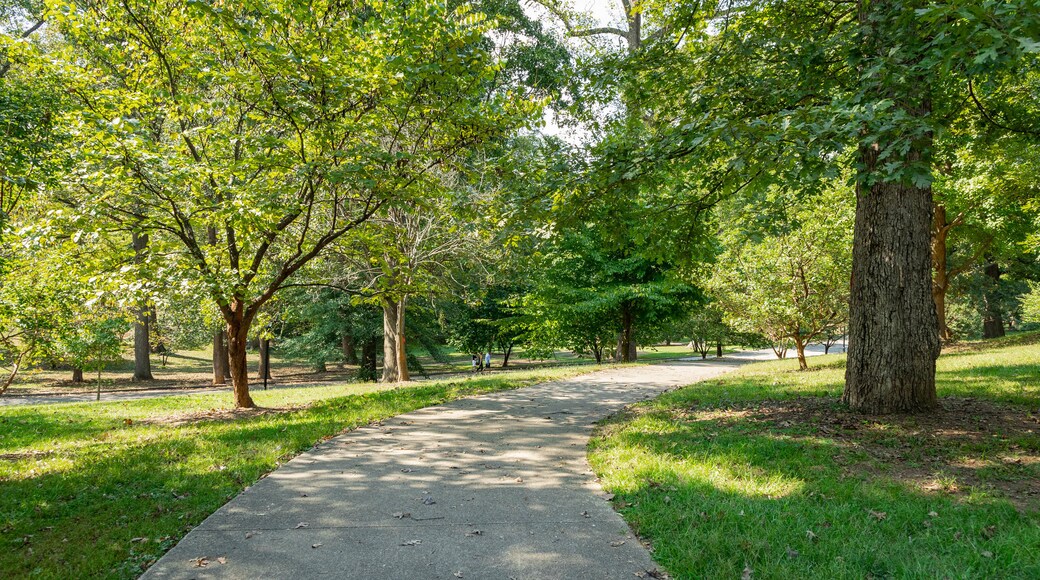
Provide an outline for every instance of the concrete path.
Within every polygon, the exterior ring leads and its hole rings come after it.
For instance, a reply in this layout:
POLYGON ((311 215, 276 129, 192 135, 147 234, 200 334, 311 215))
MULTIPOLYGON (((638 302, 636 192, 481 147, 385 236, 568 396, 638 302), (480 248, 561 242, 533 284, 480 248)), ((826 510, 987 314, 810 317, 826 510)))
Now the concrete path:
POLYGON ((572 579, 615 578, 629 580, 656 568, 647 552, 606 499, 586 461, 586 444, 596 421, 633 402, 735 369, 742 361, 773 357, 768 351, 706 361, 690 360, 606 371, 423 409, 341 435, 293 459, 214 513, 147 571, 143 578, 213 578, 504 579, 572 579))

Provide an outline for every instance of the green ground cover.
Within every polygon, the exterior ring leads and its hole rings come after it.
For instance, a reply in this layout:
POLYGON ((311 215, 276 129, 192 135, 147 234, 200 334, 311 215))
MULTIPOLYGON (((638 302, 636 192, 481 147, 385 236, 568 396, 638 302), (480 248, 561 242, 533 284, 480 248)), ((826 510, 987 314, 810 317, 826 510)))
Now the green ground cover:
POLYGON ((696 384, 636 406, 603 424, 590 446, 590 460, 620 512, 653 547, 656 561, 675 578, 1040 578, 1040 373, 1040 333, 953 348, 940 358, 937 378, 944 409, 928 416, 868 416, 849 413, 838 401, 843 385, 844 355, 810 358, 811 371, 799 372, 795 360, 752 364, 720 379, 696 384))
POLYGON ((134 578, 149 564, 218 507, 289 458, 342 431, 405 412, 465 396, 514 388, 589 371, 585 368, 562 368, 495 374, 426 383, 402 388, 371 383, 255 391, 253 395, 261 410, 247 412, 235 411, 228 393, 167 397, 127 402, 88 403, 0 408, 0 577, 86 578, 91 577, 134 578))

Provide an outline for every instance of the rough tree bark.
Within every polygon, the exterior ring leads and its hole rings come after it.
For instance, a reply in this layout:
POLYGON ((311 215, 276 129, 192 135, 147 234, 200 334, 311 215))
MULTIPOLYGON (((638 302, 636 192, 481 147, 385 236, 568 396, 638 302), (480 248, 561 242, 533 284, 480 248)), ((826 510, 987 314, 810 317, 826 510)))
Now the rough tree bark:
MULTIPOLYGON (((940 350, 936 313, 932 293, 930 238, 929 226, 932 222, 932 193, 930 188, 880 181, 867 188, 858 184, 854 237, 846 384, 842 399, 854 410, 871 413, 915 412, 930 409, 937 405, 935 385, 935 362, 940 350)), ((861 147, 861 159, 868 172, 872 172, 878 162, 878 147, 861 147)), ((910 162, 918 160, 920 153, 912 150, 910 162)))
POLYGON ((80 383, 84 382, 84 374, 82 368, 73 368, 72 371, 72 379, 71 379, 73 383, 80 383))
MULTIPOLYGON (((935 384, 935 362, 940 350, 936 310, 932 295, 931 232, 934 217, 932 187, 911 183, 908 177, 890 177, 884 168, 895 160, 914 172, 930 171, 931 133, 918 133, 902 152, 889 152, 887 159, 878 158, 889 142, 861 142, 858 155, 857 200, 854 228, 846 384, 842 399, 852 410, 869 413, 917 412, 934 408, 937 404, 935 384)), ((863 80, 867 98, 892 102, 896 110, 888 114, 920 121, 922 128, 932 113, 930 79, 915 70, 920 64, 912 53, 891 55, 891 44, 908 33, 904 16, 908 7, 893 0, 859 0, 859 38, 866 66, 879 61, 883 69, 864 73, 863 80)))
POLYGON ((404 382, 410 380, 408 373, 405 343, 405 332, 404 325, 405 319, 406 299, 383 300, 384 326, 384 341, 383 382, 404 382))
MULTIPOLYGON (((138 306, 134 323, 134 370, 132 378, 134 382, 149 380, 153 380, 150 362, 151 347, 150 342, 150 331, 151 309, 147 303, 143 302, 138 306)), ((137 232, 132 232, 132 244, 134 252, 134 263, 142 263, 149 240, 149 235, 137 232)))

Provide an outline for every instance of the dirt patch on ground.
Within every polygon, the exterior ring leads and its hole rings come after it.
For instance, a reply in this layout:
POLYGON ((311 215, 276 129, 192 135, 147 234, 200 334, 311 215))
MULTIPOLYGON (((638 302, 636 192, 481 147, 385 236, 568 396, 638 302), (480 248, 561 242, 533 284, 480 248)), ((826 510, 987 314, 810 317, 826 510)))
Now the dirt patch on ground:
MULTIPOLYGON (((943 493, 964 498, 973 490, 1005 497, 1021 510, 1031 511, 1040 510, 1040 411, 969 398, 944 398, 938 411, 921 415, 868 415, 849 412, 834 398, 799 398, 785 401, 768 401, 730 409, 731 420, 761 425, 763 429, 793 437, 825 438, 838 443, 839 452, 832 458, 841 466, 844 475, 866 475, 900 480, 926 492, 943 493)), ((690 410, 696 415, 706 413, 719 418, 719 409, 690 410)))
POLYGON ((182 426, 205 422, 226 422, 268 415, 277 415, 300 409, 304 406, 290 406, 292 407, 233 409, 213 409, 205 411, 168 415, 139 421, 140 424, 147 425, 182 426))

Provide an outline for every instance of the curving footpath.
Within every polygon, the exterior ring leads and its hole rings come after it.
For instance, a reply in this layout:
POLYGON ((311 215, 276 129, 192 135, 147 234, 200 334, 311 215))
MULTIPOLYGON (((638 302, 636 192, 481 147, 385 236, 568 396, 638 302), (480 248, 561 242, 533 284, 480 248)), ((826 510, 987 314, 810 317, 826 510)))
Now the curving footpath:
POLYGON ((595 422, 634 402, 735 369, 743 361, 770 358, 772 353, 756 352, 715 360, 691 360, 606 371, 422 409, 338 436, 293 459, 216 511, 146 572, 143 578, 222 578, 497 579, 581 579, 653 577, 655 568, 650 556, 605 497, 587 463, 586 446, 595 422))

